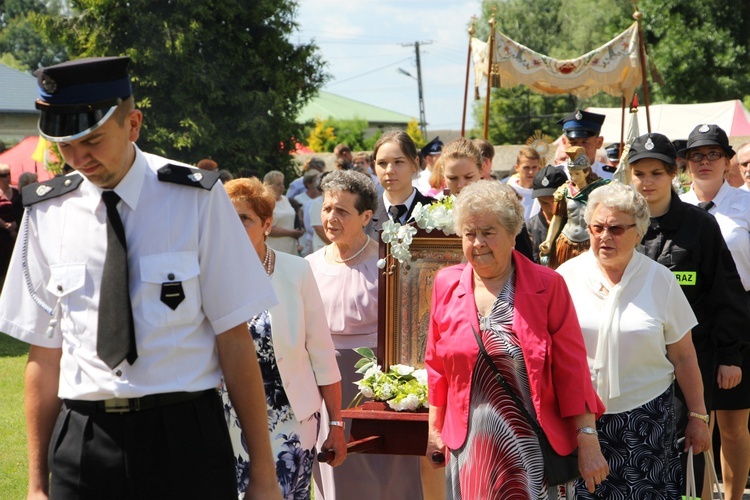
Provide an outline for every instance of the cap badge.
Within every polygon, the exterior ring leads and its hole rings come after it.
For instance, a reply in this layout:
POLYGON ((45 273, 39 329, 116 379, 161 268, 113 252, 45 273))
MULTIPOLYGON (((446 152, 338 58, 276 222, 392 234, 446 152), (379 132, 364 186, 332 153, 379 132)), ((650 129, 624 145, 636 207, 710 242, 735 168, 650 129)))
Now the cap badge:
POLYGON ((49 193, 53 188, 47 185, 42 185, 38 186, 35 192, 37 196, 42 197, 49 193))
POLYGON ((576 110, 575 117, 575 119, 579 121, 582 120, 583 116, 580 110, 576 110))
POLYGON ((188 178, 189 179, 193 182, 200 182, 203 178, 203 174, 199 172, 195 172, 195 173, 189 175, 188 178))
POLYGON ((57 89, 57 84, 52 78, 47 75, 43 75, 41 86, 45 92, 50 94, 54 93, 57 89))
POLYGON ((649 137, 646 142, 644 146, 646 150, 652 150, 654 147, 654 143, 653 143, 651 138, 649 137))
POLYGON ((549 185, 550 181, 545 177, 544 177, 541 182, 542 186, 546 187, 547 186, 549 185))
POLYGON ((702 133, 705 133, 709 131, 710 129, 708 124, 705 124, 701 126, 698 131, 702 133))

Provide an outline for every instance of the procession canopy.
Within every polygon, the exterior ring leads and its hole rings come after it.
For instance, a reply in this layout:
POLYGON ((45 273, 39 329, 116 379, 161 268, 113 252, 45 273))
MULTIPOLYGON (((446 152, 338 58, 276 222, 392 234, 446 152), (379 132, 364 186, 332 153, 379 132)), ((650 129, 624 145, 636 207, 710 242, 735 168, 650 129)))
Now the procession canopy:
MULTIPOLYGON (((629 102, 637 87, 642 83, 642 70, 639 61, 639 31, 637 22, 604 45, 575 59, 556 59, 536 52, 496 31, 492 61, 492 74, 499 74, 501 87, 508 88, 523 84, 535 92, 547 95, 572 94, 581 98, 588 98, 602 91, 618 97, 624 96, 629 102)), ((473 37, 471 43, 475 74, 475 84, 478 88, 483 78, 487 77, 488 69, 488 50, 489 44, 473 37)))

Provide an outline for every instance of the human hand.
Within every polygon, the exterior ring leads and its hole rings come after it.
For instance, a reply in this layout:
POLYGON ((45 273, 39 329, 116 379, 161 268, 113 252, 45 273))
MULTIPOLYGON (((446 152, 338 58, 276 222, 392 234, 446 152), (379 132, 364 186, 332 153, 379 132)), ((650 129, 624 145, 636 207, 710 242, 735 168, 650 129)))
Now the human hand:
POLYGON ((578 434, 578 462, 579 470, 589 492, 593 493, 597 485, 601 484, 605 480, 609 473, 609 467, 601 452, 600 444, 596 435, 586 434, 578 434))
POLYGON ((446 463, 446 458, 448 454, 448 450, 441 438, 438 432, 429 432, 427 447, 425 454, 432 468, 436 469, 445 467, 446 463), (442 458, 442 460, 438 459, 442 458))
POLYGON ((685 433, 685 440, 684 451, 687 452, 692 444, 694 454, 702 453, 710 449, 710 434, 708 424, 699 419, 691 417, 688 417, 688 421, 685 433))
POLYGON ((327 463, 331 466, 334 467, 341 465, 347 457, 347 447, 345 437, 344 428, 337 426, 330 426, 328 437, 322 445, 320 450, 329 450, 333 451, 334 455, 333 459, 327 463))
POLYGON ((549 253, 550 251, 550 244, 546 241, 543 242, 539 244, 539 251, 540 255, 545 255, 549 253))
POLYGON ((738 385, 742 379, 742 371, 741 367, 732 365, 719 365, 717 380, 718 387, 722 389, 731 389, 738 385))

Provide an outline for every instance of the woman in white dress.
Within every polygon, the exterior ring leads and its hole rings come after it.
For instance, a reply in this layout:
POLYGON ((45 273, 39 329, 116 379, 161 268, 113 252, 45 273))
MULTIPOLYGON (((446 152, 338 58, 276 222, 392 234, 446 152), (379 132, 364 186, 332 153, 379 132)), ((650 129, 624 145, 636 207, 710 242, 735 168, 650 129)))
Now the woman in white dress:
POLYGON ((267 241, 268 246, 275 250, 295 255, 299 254, 299 247, 298 238, 304 235, 304 230, 295 228, 295 220, 296 212, 288 199, 284 194, 284 174, 274 170, 269 172, 264 176, 263 183, 273 191, 276 203, 273 214, 273 223, 267 241))

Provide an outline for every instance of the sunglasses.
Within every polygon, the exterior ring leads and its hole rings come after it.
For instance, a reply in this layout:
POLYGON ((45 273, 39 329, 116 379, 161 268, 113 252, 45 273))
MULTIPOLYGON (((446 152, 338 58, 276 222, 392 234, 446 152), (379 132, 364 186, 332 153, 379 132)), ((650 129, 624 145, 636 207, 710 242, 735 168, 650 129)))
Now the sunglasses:
POLYGON ((6 178, 10 177, 10 173, 2 173, 4 174, 0 174, 0 177, 6 178))
POLYGON ((606 231, 613 237, 617 237, 623 235, 625 231, 636 226, 636 224, 621 226, 617 225, 607 226, 596 224, 590 224, 588 227, 591 233, 596 236, 600 236, 606 231))
POLYGON ((692 162, 701 162, 705 157, 709 161, 715 161, 725 156, 725 154, 721 152, 716 151, 712 151, 706 154, 702 154, 697 152, 690 153, 687 155, 687 159, 692 162))

